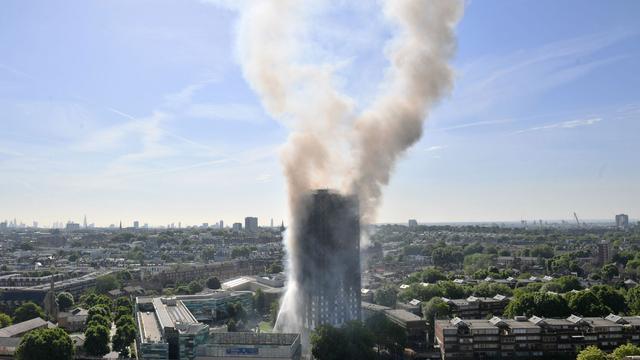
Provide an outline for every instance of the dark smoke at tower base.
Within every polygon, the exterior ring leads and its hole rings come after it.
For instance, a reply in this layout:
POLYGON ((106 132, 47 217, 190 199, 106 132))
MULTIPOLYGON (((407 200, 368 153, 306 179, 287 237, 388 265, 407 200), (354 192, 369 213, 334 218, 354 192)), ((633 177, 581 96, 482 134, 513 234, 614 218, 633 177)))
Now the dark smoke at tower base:
POLYGON ((343 194, 352 194, 358 199, 360 224, 366 225, 374 222, 384 186, 388 184, 396 162, 422 136, 422 126, 432 106, 451 90, 453 83, 453 72, 447 63, 455 51, 454 28, 462 14, 463 4, 461 0, 382 0, 378 2, 393 35, 380 49, 387 57, 389 65, 378 93, 368 108, 357 112, 356 101, 336 89, 335 64, 302 63, 302 49, 312 40, 308 35, 309 19, 326 7, 335 7, 336 3, 329 1, 308 2, 289 0, 219 1, 240 11, 237 45, 244 76, 260 99, 268 113, 290 128, 289 139, 282 149, 281 157, 288 188, 290 225, 285 241, 288 258, 287 268, 288 281, 277 321, 277 328, 286 331, 301 331, 305 316, 304 308, 309 300, 301 300, 307 277, 299 261, 304 244, 307 219, 313 207, 309 207, 309 194, 317 188, 336 188, 343 194))

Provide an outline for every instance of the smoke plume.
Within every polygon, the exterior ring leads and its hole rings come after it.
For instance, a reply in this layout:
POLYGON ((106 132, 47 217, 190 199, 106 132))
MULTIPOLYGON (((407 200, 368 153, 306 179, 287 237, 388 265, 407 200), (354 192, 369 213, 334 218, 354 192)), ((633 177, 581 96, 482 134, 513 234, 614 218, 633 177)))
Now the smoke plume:
POLYGON ((306 254, 301 254, 297 245, 298 226, 306 211, 304 197, 314 188, 333 188, 359 197, 362 224, 374 222, 384 186, 388 183, 396 161, 413 144, 421 138, 423 121, 433 104, 450 91, 454 76, 448 62, 455 50, 454 28, 462 13, 462 2, 458 0, 386 0, 381 2, 384 14, 394 29, 394 35, 384 48, 390 64, 379 94, 368 109, 356 113, 353 99, 339 92, 335 84, 334 66, 330 64, 310 64, 299 61, 304 35, 307 30, 308 18, 313 12, 309 2, 293 0, 261 0, 241 2, 237 44, 239 57, 245 78, 258 94, 266 110, 290 128, 290 135, 280 154, 287 181, 291 222, 286 237, 288 283, 276 327, 286 331, 300 331, 300 307, 296 293, 300 286, 296 270, 306 254))

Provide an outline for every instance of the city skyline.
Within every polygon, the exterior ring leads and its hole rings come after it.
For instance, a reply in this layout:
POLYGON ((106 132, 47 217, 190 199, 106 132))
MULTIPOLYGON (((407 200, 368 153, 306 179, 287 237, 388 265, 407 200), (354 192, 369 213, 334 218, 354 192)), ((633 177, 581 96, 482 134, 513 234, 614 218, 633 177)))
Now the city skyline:
MULTIPOLYGON (((85 212, 94 224, 104 226, 137 220, 155 225, 214 223, 223 217, 228 225, 250 216, 288 220, 285 189, 278 152, 287 135, 288 127, 269 118, 242 76, 233 45, 235 13, 212 2, 163 3, 160 7, 146 3, 112 2, 109 7, 94 3, 42 4, 37 10, 22 1, 3 3, 6 20, 0 26, 0 111, 3 115, 0 137, 0 219, 20 219, 29 225, 34 219, 44 226, 55 221, 81 221, 85 212), (81 21, 72 16, 79 11, 87 15, 81 21)), ((452 95, 442 101, 426 121, 424 137, 399 162, 383 200, 376 222, 402 223, 413 217, 422 223, 480 221, 519 221, 523 219, 571 219, 574 210, 582 219, 608 219, 621 212, 636 220, 640 211, 640 173, 635 156, 640 150, 636 138, 640 124, 638 56, 640 52, 635 14, 640 4, 628 1, 605 4, 574 2, 555 4, 553 14, 548 11, 549 2, 503 4, 490 2, 481 7, 469 2, 457 30, 458 50, 453 62, 457 81, 452 95), (535 20, 544 17, 544 26, 535 20)), ((367 5, 342 4, 339 10, 327 10, 312 25, 317 34, 305 60, 338 62, 342 89, 364 103, 372 98, 386 62, 379 45, 389 37, 390 29, 367 5)))

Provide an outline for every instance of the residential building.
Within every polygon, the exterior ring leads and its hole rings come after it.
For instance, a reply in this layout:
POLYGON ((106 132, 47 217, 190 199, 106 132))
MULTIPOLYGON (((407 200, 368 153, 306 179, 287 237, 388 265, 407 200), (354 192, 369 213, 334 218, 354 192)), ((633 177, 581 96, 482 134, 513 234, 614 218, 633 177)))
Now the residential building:
POLYGON ((619 214, 615 216, 615 218, 616 226, 619 228, 627 228, 629 225, 629 218, 627 214, 619 214))
POLYGON ((76 308, 66 312, 59 312, 57 320, 58 320, 58 326, 70 332, 80 332, 84 331, 86 321, 88 317, 88 310, 81 308, 76 308))
POLYGON ((413 228, 417 227, 418 225, 418 223, 416 219, 409 219, 408 222, 408 227, 413 228))
POLYGON ((249 232, 257 232, 258 230, 258 218, 256 217, 245 217, 245 230, 249 232))
POLYGON ((457 317, 450 320, 435 320, 435 338, 443 359, 519 359, 571 357, 587 346, 594 345, 608 352, 619 346, 629 342, 635 344, 640 343, 640 316, 620 316, 611 314, 605 318, 595 317, 587 317, 583 318, 573 315, 565 319, 547 319, 535 316, 528 319, 521 315, 513 319, 494 317, 488 320, 482 319, 468 320, 457 317))
POLYGON ((241 332, 233 333, 214 333, 210 334, 208 339, 205 344, 199 345, 196 349, 196 360, 241 359, 297 360, 301 359, 301 343, 299 334, 241 332))
POLYGON ((610 261, 610 255, 609 242, 605 240, 602 240, 598 245, 598 264, 603 265, 610 261))
POLYGON ((465 319, 483 319, 488 316, 501 315, 511 299, 507 297, 499 294, 493 297, 482 297, 470 296, 465 299, 452 299, 442 298, 448 304, 452 315, 465 319))
POLYGON ((299 237, 300 249, 296 252, 301 257, 293 261, 297 261, 301 297, 303 306, 302 312, 303 327, 311 330, 322 324, 340 326, 349 320, 359 320, 361 316, 361 282, 359 244, 360 240, 359 207, 355 196, 346 196, 327 190, 318 190, 309 195, 306 215, 301 222, 299 237))

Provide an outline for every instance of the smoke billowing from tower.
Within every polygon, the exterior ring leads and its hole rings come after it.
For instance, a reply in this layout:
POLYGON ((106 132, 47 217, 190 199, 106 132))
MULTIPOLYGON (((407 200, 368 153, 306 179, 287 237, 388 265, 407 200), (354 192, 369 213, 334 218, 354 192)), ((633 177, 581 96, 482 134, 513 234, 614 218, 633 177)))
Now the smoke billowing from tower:
POLYGON ((291 222, 286 239, 289 281, 287 291, 282 301, 277 328, 297 332, 303 324, 303 312, 306 305, 301 293, 306 287, 305 258, 309 213, 315 211, 308 199, 314 188, 334 188, 345 194, 356 196, 359 201, 360 222, 364 224, 374 222, 383 187, 387 184, 398 158, 421 137, 423 122, 433 104, 450 91, 453 81, 453 75, 448 63, 455 49, 454 28, 462 13, 462 1, 455 0, 382 0, 382 11, 394 30, 394 36, 383 46, 390 63, 381 91, 368 109, 356 113, 353 99, 341 93, 334 85, 333 65, 300 63, 301 38, 308 24, 307 17, 317 8, 304 1, 284 0, 231 1, 240 12, 237 45, 244 76, 260 97, 265 110, 291 128, 290 137, 280 153, 287 181, 291 222))

